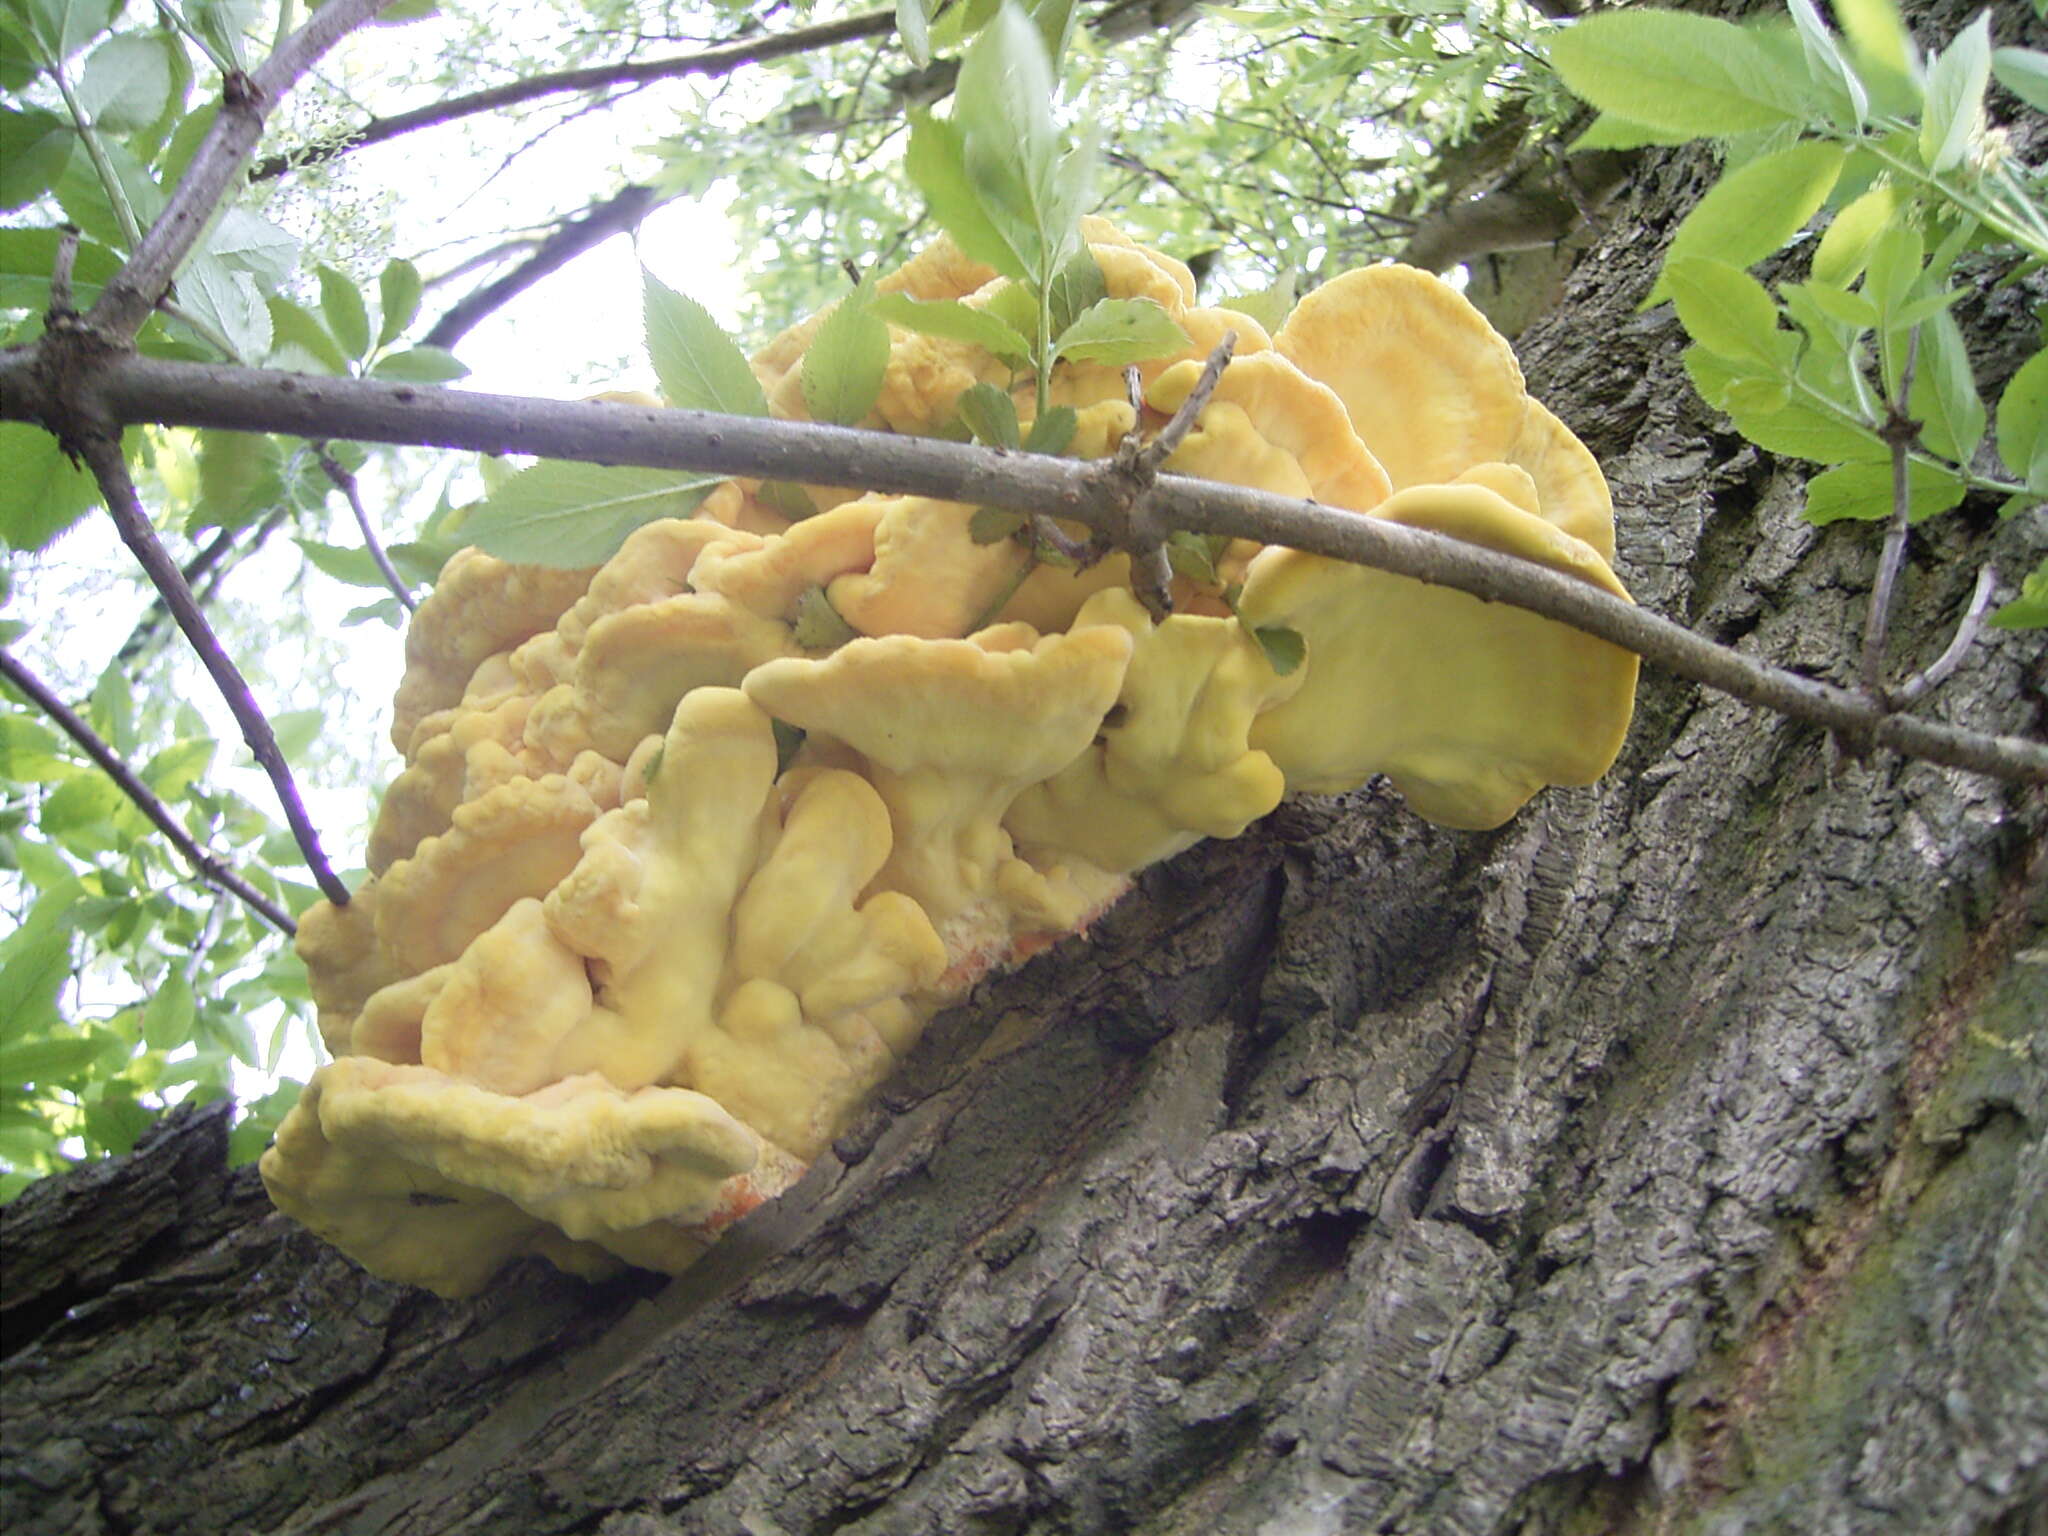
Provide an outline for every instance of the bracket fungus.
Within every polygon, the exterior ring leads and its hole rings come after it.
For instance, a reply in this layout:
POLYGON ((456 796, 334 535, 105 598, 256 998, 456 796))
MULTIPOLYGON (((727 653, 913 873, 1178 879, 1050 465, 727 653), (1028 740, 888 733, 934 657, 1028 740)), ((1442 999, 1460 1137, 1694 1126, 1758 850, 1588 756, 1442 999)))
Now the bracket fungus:
MULTIPOLYGON (((524 1253, 588 1274, 622 1263, 680 1271, 729 1223, 794 1182, 914 1043, 928 1018, 981 977, 1080 929, 1128 888, 1133 872, 1207 837, 1234 837, 1291 791, 1338 792, 1385 773, 1422 817, 1459 829, 1499 826, 1544 785, 1590 783, 1617 755, 1633 703, 1633 656, 1519 609, 1290 549, 1232 541, 1203 579, 1176 578, 1174 613, 1157 619, 1132 595, 1122 554, 1082 571, 1038 565, 1017 542, 975 543, 970 508, 922 498, 811 489, 822 511, 797 522, 735 481, 685 519, 650 522, 595 572, 527 569, 464 550, 414 617, 392 735, 406 759, 370 837, 369 877, 347 908, 314 907, 298 938, 331 1054, 261 1164, 275 1203, 379 1274, 458 1296, 524 1253), (1295 630, 1304 659, 1282 676, 1253 631, 1295 630), (837 614, 843 643, 822 646, 803 616, 821 603, 837 614)), ((1166 467, 1415 525, 1534 561, 1615 594, 1611 502, 1592 455, 1527 392, 1509 347, 1452 288, 1409 268, 1354 271, 1309 294, 1271 337, 1247 317, 1197 306, 1187 269, 1091 219, 1083 229, 1110 296, 1152 299, 1183 327, 1187 346, 1143 365, 1136 396, 1113 367, 1060 363, 1048 393, 1089 423, 1068 451, 1099 456, 1188 401, 1217 336, 1246 337, 1166 467)), ((946 430, 970 385, 1031 389, 977 346, 892 327, 889 365, 871 423, 914 433, 946 430)), ((879 285, 886 291, 986 305, 1004 283, 942 240, 879 285)), ((771 404, 796 415, 808 321, 754 360, 771 404)))

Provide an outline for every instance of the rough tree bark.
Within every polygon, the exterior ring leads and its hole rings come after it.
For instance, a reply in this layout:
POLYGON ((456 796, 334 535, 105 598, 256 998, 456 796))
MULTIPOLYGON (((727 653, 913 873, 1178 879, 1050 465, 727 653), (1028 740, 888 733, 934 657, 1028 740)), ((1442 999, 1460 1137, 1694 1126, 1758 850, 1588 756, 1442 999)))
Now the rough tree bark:
MULTIPOLYGON (((1386 789, 1291 803, 1246 837, 1174 860, 1099 924, 943 1016, 864 1125, 790 1197, 743 1223, 695 1274, 588 1286, 527 1266, 462 1305, 371 1280, 267 1208, 253 1170, 226 1171, 221 1111, 179 1113, 131 1157, 37 1186, 8 1208, 0 1522, 14 1536, 96 1533, 1062 1533, 2041 1532, 2048 1500, 2048 798, 1960 772, 1842 755, 1817 734, 1650 674, 1623 762, 1599 787, 1547 794, 1506 829, 1481 837, 1426 828, 1386 789)), ((1846 681, 1877 547, 1871 527, 1810 528, 1798 519, 1800 473, 1736 439, 1688 390, 1669 311, 1633 312, 1705 162, 1687 152, 1648 160, 1555 310, 1521 339, 1531 384, 1599 453, 1617 490, 1621 571, 1641 601, 1764 653, 1846 681)), ((2031 569, 2048 531, 1973 504, 1917 537, 1895 653, 1922 662, 1940 650, 1980 560, 2031 569)), ((2040 636, 1994 632, 1931 710, 1998 731, 2048 732, 2048 666, 2040 636)), ((1971 299, 1965 318, 2001 379, 2021 356, 2042 282, 1971 299)))

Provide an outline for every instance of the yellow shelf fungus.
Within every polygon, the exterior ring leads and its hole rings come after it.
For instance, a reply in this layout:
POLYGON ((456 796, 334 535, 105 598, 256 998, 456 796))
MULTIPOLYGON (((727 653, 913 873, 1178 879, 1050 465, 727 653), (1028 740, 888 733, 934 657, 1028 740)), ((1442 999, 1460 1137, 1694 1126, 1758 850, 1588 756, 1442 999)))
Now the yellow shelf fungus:
MULTIPOLYGON (((967 506, 813 487, 821 512, 795 523, 736 481, 684 518, 645 525, 598 571, 542 571, 462 551, 413 621, 392 733, 406 760, 370 837, 370 877, 349 907, 310 910, 298 938, 332 1061, 312 1081, 261 1165, 276 1204, 379 1274, 459 1296, 525 1253, 589 1275, 622 1262, 678 1272, 733 1221, 798 1178, 914 1043, 930 1015, 981 976, 1082 928, 1128 887, 1131 873, 1207 837, 1234 837, 1291 791, 1341 791, 1385 772, 1423 817, 1457 828, 1498 826, 1544 785, 1589 783, 1614 760, 1632 707, 1634 658, 1535 615, 1324 558, 1240 540, 1214 553, 1215 583, 1175 580, 1175 613, 1156 623, 1131 594, 1122 555, 1082 572, 1027 564, 1021 545, 973 543, 967 506), (1306 659, 1282 677, 1252 632, 1270 625, 1300 634, 1306 659), (824 603, 855 637, 830 649, 801 620, 824 603)), ((1159 302, 1190 342, 1140 368, 1146 421, 1154 427, 1188 397, 1217 338, 1235 329, 1238 349, 1167 468, 1420 526, 1536 561, 1615 594, 1611 503, 1592 455, 1525 390, 1511 350, 1450 287, 1402 267, 1353 272, 1308 295, 1276 335, 1227 309, 1199 308, 1187 269, 1091 219, 1083 229, 1110 296, 1159 302)), ((971 384, 1031 389, 978 347, 891 328, 891 360, 871 423, 913 433, 946 431, 971 384)), ((1081 418, 1070 452, 1103 455, 1137 422, 1119 369, 1060 364, 1049 395, 1081 418)), ((878 285, 885 291, 986 306, 1003 282, 941 240, 878 285)), ((812 320, 777 339, 754 362, 772 406, 795 416, 812 320)))

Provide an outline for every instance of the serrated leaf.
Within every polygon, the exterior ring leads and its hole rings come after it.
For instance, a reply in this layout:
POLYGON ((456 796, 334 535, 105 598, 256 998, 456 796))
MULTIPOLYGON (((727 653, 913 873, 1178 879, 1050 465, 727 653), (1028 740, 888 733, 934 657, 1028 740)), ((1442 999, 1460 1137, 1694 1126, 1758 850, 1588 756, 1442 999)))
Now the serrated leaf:
MULTIPOLYGON (((1891 515, 1895 496, 1891 464, 1874 460, 1829 468, 1807 481, 1804 516, 1810 522, 1820 525, 1842 520, 1884 520, 1891 515)), ((1952 508, 1960 502, 1967 487, 1960 476, 1929 465, 1908 462, 1908 503, 1910 519, 1917 522, 1952 508)))
POLYGON ((249 273, 230 269, 217 257, 202 252, 191 257, 180 271, 177 287, 179 304, 224 337, 240 362, 267 357, 273 338, 267 304, 249 273))
POLYGON ((665 397, 671 406, 733 415, 764 416, 769 412, 764 392, 742 353, 704 307, 643 271, 644 320, 651 361, 665 397))
POLYGON ((1655 146, 1672 146, 1690 142, 1696 134, 1659 129, 1610 113, 1603 112, 1568 146, 1568 153, 1575 154, 1592 150, 1626 150, 1655 146))
POLYGON ((630 533, 647 522, 667 517, 687 517, 706 493, 722 481, 718 477, 688 476, 669 470, 601 466, 545 460, 518 473, 471 512, 462 529, 466 541, 508 561, 568 568, 595 566, 612 556, 630 533))
POLYGON ((815 332, 800 364, 800 381, 807 408, 814 420, 845 426, 855 425, 868 415, 880 393, 890 356, 890 340, 886 323, 868 310, 864 295, 858 294, 842 299, 815 332))
POLYGON ((1179 530, 1169 534, 1165 542, 1165 549, 1170 567, 1175 574, 1201 586, 1216 586, 1220 579, 1214 563, 1223 547, 1227 546, 1228 539, 1179 530))
POLYGON ((94 49, 83 66, 75 93, 89 119, 101 129, 122 133, 148 128, 164 115, 171 103, 174 79, 172 53, 180 47, 169 32, 126 32, 109 38, 94 49))
POLYGON ((1549 41, 1550 58, 1569 88, 1603 111, 1663 132, 1690 136, 1731 134, 1803 121, 1801 78, 1777 63, 1751 34, 1726 21, 1678 12, 1649 9, 1607 12, 1584 16, 1549 41))
POLYGON ((1798 401, 1764 410, 1748 409, 1739 397, 1730 399, 1724 391, 1724 408, 1744 437, 1775 454, 1827 464, 1889 459, 1889 450, 1873 431, 1851 425, 1817 408, 1798 401))
POLYGON ((1081 314, 1058 336, 1054 348, 1056 357, 1116 367, 1175 353, 1192 345, 1186 331, 1155 301, 1148 299, 1103 299, 1081 314))
MULTIPOLYGON (((0 307, 38 311, 46 309, 51 301, 50 280, 62 236, 56 229, 0 229, 0 307)), ((105 283, 121 268, 121 258, 106 247, 88 240, 78 243, 73 272, 72 302, 75 309, 86 312, 97 299, 105 283)))
POLYGON ((93 1039, 75 1036, 59 1036, 26 1039, 0 1047, 0 1081, 12 1086, 29 1084, 52 1085, 67 1083, 77 1078, 99 1058, 100 1047, 93 1039))
POLYGON ((0 106, 0 212, 11 211, 32 202, 53 187, 66 166, 77 138, 74 129, 53 114, 37 109, 20 111, 0 106))
MULTIPOLYGON (((1671 241, 1667 262, 1705 256, 1744 269, 1775 252, 1800 231, 1824 203, 1841 172, 1848 152, 1834 143, 1807 140, 1752 161, 1722 177, 1683 220, 1671 241)), ((1662 279, 1650 297, 1652 302, 1667 296, 1662 279)))
POLYGON ((179 968, 173 967, 145 1007, 141 1023, 143 1043, 151 1050, 168 1051, 192 1041, 196 1014, 195 999, 190 985, 179 968))
POLYGON ((984 546, 1000 543, 1011 538, 1027 524, 1028 518, 1023 514, 990 507, 977 508, 970 518, 969 533, 973 543, 984 546))
POLYGON ((1664 279, 1675 301, 1679 317, 1693 340, 1722 357, 1776 368, 1781 359, 1776 303, 1757 280, 1729 264, 1693 256, 1667 263, 1664 279))
MULTIPOLYGON (((91 156, 81 153, 70 156, 53 190, 66 217, 92 239, 108 247, 125 250, 129 241, 125 229, 91 156)), ((166 196, 154 173, 118 141, 102 139, 101 156, 114 173, 113 180, 140 228, 147 230, 165 206, 166 196)))
POLYGON ((0 540, 12 549, 30 553, 43 549, 101 499, 94 478, 65 454, 54 437, 43 429, 23 423, 0 422, 0 484, 8 489, 0 499, 0 540))
POLYGON ((230 269, 248 273, 259 289, 269 294, 291 277, 298 263, 299 242, 285 230, 248 210, 231 207, 223 212, 207 234, 200 247, 230 269))
POLYGON ((1866 256, 1863 292, 1877 304, 1888 329, 1893 328, 1893 318, 1908 300, 1924 273, 1925 243, 1918 230, 1903 222, 1893 222, 1884 228, 1871 243, 1866 256))
POLYGON ((29 23, 32 33, 44 46, 49 56, 62 62, 110 27, 121 6, 123 0, 28 0, 15 7, 29 23))
POLYGON ((953 300, 918 301, 900 293, 878 294, 869 311, 884 321, 923 334, 934 335, 979 346, 995 356, 1019 363, 1029 355, 1029 343, 1013 326, 991 312, 953 300))
POLYGON ((309 562, 324 574, 347 585, 362 588, 386 588, 387 584, 368 548, 348 548, 300 538, 297 543, 309 562))
POLYGON ((1875 305, 1862 295, 1817 281, 1812 283, 1787 285, 1781 296, 1789 300, 1794 292, 1803 293, 1828 320, 1860 330, 1877 327, 1880 318, 1875 305))
POLYGON ((2000 459, 2015 473, 2023 473, 2029 464, 2048 449, 2048 350, 2035 352, 2009 380, 2000 399, 1997 416, 1997 441, 2000 459))
POLYGON ((361 359, 369 351, 371 336, 367 306, 359 289, 349 277, 329 266, 321 265, 317 270, 322 312, 329 329, 350 359, 361 359))
POLYGON ((0 713, 0 775, 17 782, 58 782, 77 772, 76 766, 64 757, 61 739, 37 722, 17 713, 0 713))
POLYGON ((1285 677, 1290 674, 1300 665, 1306 654, 1305 640, 1298 631, 1283 626, 1261 626, 1252 629, 1251 633, 1260 646, 1276 675, 1285 677))
POLYGON ((274 366, 283 366, 286 361, 299 362, 313 371, 342 375, 348 371, 348 360, 321 319, 302 306, 280 296, 273 296, 265 302, 271 319, 273 341, 270 355, 274 366), (295 358, 286 349, 297 349, 295 358))
POLYGON ((1927 319, 1920 327, 1918 360, 1909 399, 1909 409, 1922 423, 1921 438, 1932 451, 1946 458, 1967 465, 1983 438, 1987 415, 1975 385, 1967 345, 1953 316, 1944 311, 1927 319))
POLYGON ((1993 74, 2000 84, 2037 111, 2048 112, 2048 52, 2020 47, 2006 47, 1993 50, 1991 65, 1993 74))
POLYGON ((1817 281, 1845 288, 1863 272, 1871 245, 1897 217, 1903 204, 1899 188, 1888 182, 1857 197, 1834 216, 1818 242, 1811 265, 1811 276, 1817 281))
POLYGON ((369 370, 372 377, 403 382, 444 384, 466 377, 471 370, 449 350, 434 346, 421 346, 384 355, 369 370))
POLYGON ((1956 36, 1929 69, 1919 141, 1921 160, 1935 176, 1960 166, 1972 142, 1984 127, 1984 96, 1990 78, 1991 56, 1988 10, 1956 36))
POLYGON ((1989 620, 1991 626, 2004 629, 2030 628, 2048 626, 2048 559, 2044 559, 2023 581, 2020 595, 1994 611, 1989 620))
POLYGON ((1078 415, 1071 406, 1059 405, 1049 407, 1043 416, 1034 420, 1025 436, 1023 446, 1026 451, 1053 456, 1064 453, 1074 438, 1078 425, 1078 415))
MULTIPOLYGON (((70 930, 60 923, 25 932, 20 943, 10 947, 4 964, 0 964, 0 1021, 4 1021, 5 1037, 14 1040, 58 1022, 57 996, 71 973, 70 930)), ((0 1084, 11 1086, 27 1079, 14 1079, 8 1074, 0 1074, 0 1084)))
POLYGON ((1084 246, 1063 262, 1048 288, 1049 322, 1052 334, 1057 337, 1108 296, 1106 281, 1092 252, 1084 246))
POLYGON ((425 285, 420 272, 412 262, 402 259, 391 259, 379 274, 380 323, 377 346, 387 346, 402 334, 418 315, 425 285))
POLYGON ((987 214, 966 163, 964 138, 954 124, 922 112, 911 112, 911 129, 904 159, 904 169, 927 203, 931 216, 970 259, 987 264, 1005 276, 1021 280, 1026 276, 1023 263, 987 214))
POLYGON ((1021 435, 1015 403, 1007 393, 987 383, 977 383, 961 393, 957 405, 958 413, 977 441, 986 446, 1013 450, 1021 447, 1021 435))
POLYGON ((162 800, 173 802, 183 797, 188 789, 209 771, 219 744, 210 737, 194 737, 176 742, 156 753, 141 772, 142 781, 162 800))
POLYGON ((1264 289, 1228 298, 1222 302, 1222 307, 1250 318, 1270 335, 1282 327, 1297 302, 1297 276, 1291 269, 1272 285, 1264 289))
POLYGON ((859 637, 859 633, 834 609, 822 588, 814 586, 806 590, 798 600, 791 634, 799 647, 808 650, 831 650, 859 637))
POLYGON ((261 9, 260 0, 192 0, 186 7, 187 18, 214 49, 234 63, 237 68, 247 68, 244 34, 253 26, 261 9))

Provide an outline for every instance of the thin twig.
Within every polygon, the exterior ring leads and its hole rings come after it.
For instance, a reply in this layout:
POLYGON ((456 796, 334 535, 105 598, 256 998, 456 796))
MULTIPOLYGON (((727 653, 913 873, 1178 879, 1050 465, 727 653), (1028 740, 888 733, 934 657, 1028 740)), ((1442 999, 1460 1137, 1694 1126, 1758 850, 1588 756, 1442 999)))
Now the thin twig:
POLYGON ((1159 468, 1179 447, 1213 394, 1233 354, 1238 338, 1235 330, 1227 330, 1209 355, 1202 371, 1191 391, 1160 431, 1137 455, 1138 466, 1143 473, 1156 474, 1159 468))
POLYGON ((745 67, 849 41, 894 32, 895 12, 891 9, 863 13, 773 36, 748 39, 683 56, 616 63, 527 76, 507 84, 436 102, 369 122, 340 139, 260 161, 252 172, 252 180, 272 179, 298 167, 318 163, 416 131, 547 96, 693 76, 721 76, 745 67))
POLYGON ((290 916, 192 838, 164 803, 145 785, 102 738, 17 658, 0 648, 0 675, 54 721, 109 777, 174 846, 203 882, 234 895, 288 937, 296 932, 290 916))
POLYGON ((289 826, 322 893, 336 906, 347 905, 350 893, 331 868, 305 810, 299 791, 267 720, 247 684, 207 622, 177 566, 156 535, 127 471, 116 432, 88 432, 72 444, 96 478, 121 537, 157 588, 232 712, 254 757, 273 783, 289 826))
POLYGON ((225 78, 222 104, 212 125, 156 221, 136 246, 130 260, 107 284, 88 319, 103 339, 131 340, 170 287, 173 277, 241 173, 262 134, 269 112, 303 73, 344 36, 368 19, 391 0, 328 0, 251 75, 232 73, 225 78))
MULTIPOLYGON (((1104 475, 1113 463, 1002 453, 965 444, 803 423, 596 402, 545 401, 373 380, 355 380, 120 357, 103 360, 80 388, 114 420, 433 446, 840 485, 1042 513, 1099 527, 1177 528, 1281 544, 1513 604, 1607 640, 1670 672, 1829 731, 1864 733, 1873 744, 1920 759, 2023 783, 2048 783, 2048 744, 1888 713, 1858 690, 1835 687, 1754 659, 1564 574, 1425 530, 1237 486, 1165 474, 1137 508, 1121 508, 1106 498, 1104 475)), ((59 408, 35 348, 0 350, 0 418, 41 423, 59 408)))
POLYGON ((1884 656, 1897 578, 1904 559, 1910 524, 1910 490, 1908 455, 1922 425, 1907 416, 1906 406, 1917 359, 1919 331, 1917 326, 1910 333, 1900 379, 1879 434, 1891 448, 1893 504, 1875 578, 1862 649, 1860 676, 1863 690, 1882 705, 1884 656))
POLYGON ((312 444, 318 462, 333 484, 342 491, 353 513, 370 555, 393 594, 409 614, 418 607, 406 584, 389 559, 362 500, 355 476, 334 456, 327 441, 319 439, 312 444))
POLYGON ((1892 698, 1901 706, 1912 704, 1943 682, 1957 670, 1979 635, 1989 614, 1997 580, 1997 569, 1988 562, 1980 569, 1972 596, 1963 618, 1949 644, 1934 662, 1893 690, 1892 698))

